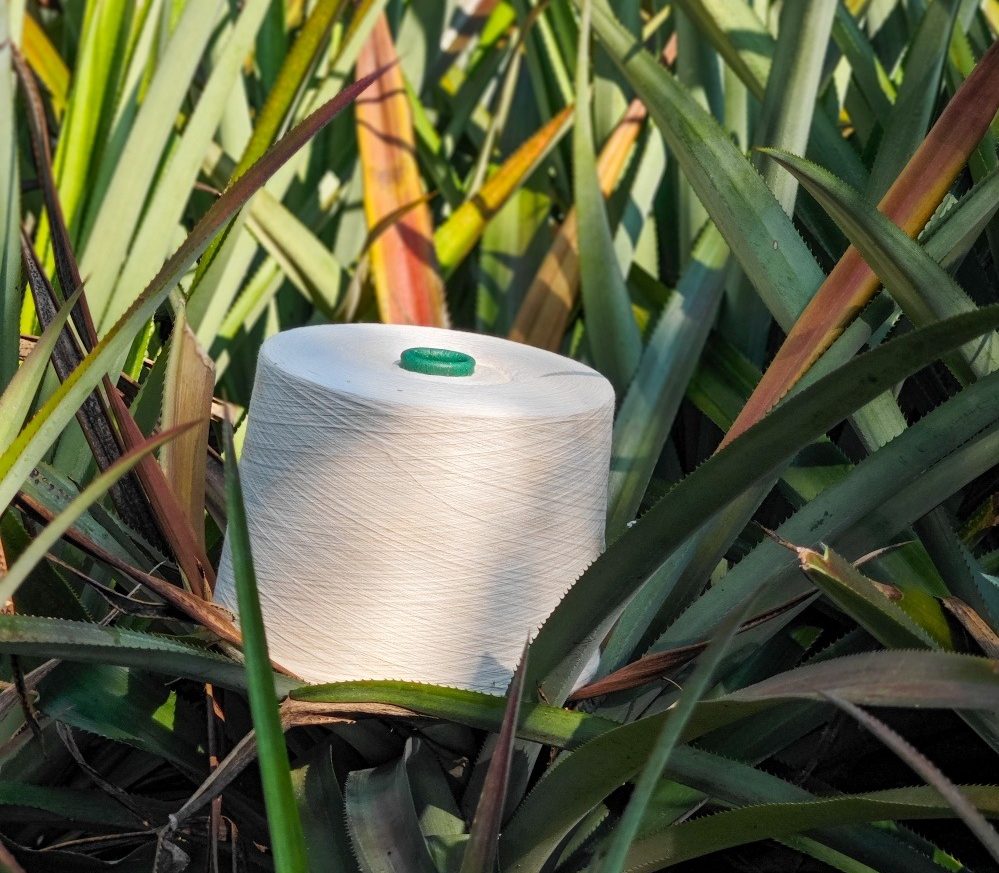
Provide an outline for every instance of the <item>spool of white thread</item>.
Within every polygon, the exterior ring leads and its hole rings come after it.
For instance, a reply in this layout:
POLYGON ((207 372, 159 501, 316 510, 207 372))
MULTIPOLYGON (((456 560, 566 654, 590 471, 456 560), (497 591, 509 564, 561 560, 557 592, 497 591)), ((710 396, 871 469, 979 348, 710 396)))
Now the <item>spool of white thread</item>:
MULTIPOLYGON (((603 546, 614 393, 608 381, 590 368, 555 354, 492 337, 433 328, 361 324, 301 328, 276 335, 262 345, 240 466, 252 548, 271 657, 309 682, 398 678, 503 694, 525 643, 603 546), (474 373, 465 376, 427 375, 400 367, 401 352, 412 347, 445 348, 474 357, 474 373)), ((235 611, 236 599, 227 543, 220 568, 215 600, 235 611)))

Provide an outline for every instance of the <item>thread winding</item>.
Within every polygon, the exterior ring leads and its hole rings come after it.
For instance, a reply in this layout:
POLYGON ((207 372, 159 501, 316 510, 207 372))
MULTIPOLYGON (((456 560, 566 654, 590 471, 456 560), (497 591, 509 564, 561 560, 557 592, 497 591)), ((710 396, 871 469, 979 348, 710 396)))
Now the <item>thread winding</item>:
MULTIPOLYGON (((377 325, 340 325, 297 329, 269 339, 261 349, 240 467, 254 559, 271 656, 307 680, 406 679, 503 694, 528 635, 537 629, 576 578, 603 548, 614 390, 605 379, 576 361, 495 338, 438 329, 377 325), (463 379, 409 372, 398 366, 400 352, 412 346, 445 347, 475 357, 475 372, 463 379)), ((216 594, 219 603, 236 610, 230 553, 225 545, 216 594)))

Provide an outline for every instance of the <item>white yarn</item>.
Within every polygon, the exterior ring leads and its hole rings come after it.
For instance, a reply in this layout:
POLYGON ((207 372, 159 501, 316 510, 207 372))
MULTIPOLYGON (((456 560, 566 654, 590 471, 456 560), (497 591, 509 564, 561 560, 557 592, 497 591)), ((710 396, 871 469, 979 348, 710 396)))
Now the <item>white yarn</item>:
MULTIPOLYGON (((590 368, 558 355, 492 337, 432 328, 377 325, 339 325, 303 328, 279 334, 262 345, 240 466, 253 554, 272 659, 311 682, 399 678, 503 694, 529 634, 536 630, 571 584, 603 548, 609 458, 614 397, 610 384, 590 368), (466 377, 428 376, 400 368, 400 352, 414 346, 449 348, 475 357, 475 374, 466 377)), ((235 611, 236 599, 227 543, 215 599, 235 611)))

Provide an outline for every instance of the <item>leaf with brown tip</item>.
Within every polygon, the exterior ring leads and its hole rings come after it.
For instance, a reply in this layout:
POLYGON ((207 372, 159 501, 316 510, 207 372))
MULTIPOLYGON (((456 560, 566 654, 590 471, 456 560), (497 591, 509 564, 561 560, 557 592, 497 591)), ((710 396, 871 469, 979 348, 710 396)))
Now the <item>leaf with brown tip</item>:
MULTIPOLYGON (((363 177, 365 215, 370 229, 401 207, 418 202, 425 196, 417 164, 413 122, 403 76, 386 16, 381 14, 357 60, 358 77, 387 66, 386 72, 372 85, 366 96, 356 101, 357 138, 363 177)), ((424 203, 415 206, 382 234, 371 247, 371 273, 382 321, 389 323, 446 326, 448 322, 443 287, 433 243, 432 217, 428 206, 424 203)))

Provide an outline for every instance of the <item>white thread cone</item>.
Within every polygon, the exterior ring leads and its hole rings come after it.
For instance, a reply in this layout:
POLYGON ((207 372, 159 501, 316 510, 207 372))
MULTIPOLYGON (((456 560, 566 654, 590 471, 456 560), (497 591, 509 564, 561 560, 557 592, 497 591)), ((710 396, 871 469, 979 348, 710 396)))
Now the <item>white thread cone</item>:
MULTIPOLYGON (((429 682, 503 694, 528 636, 536 630, 577 577, 602 550, 614 397, 610 383, 586 366, 554 354, 492 337, 430 328, 377 325, 340 325, 295 329, 268 339, 261 350, 240 467, 256 572, 272 658, 312 682, 383 678, 429 682), (444 347, 474 356, 475 374, 465 377, 429 376, 401 369, 400 352, 414 346, 444 347)), ((216 599, 232 610, 237 606, 227 545, 221 563, 216 599)))

